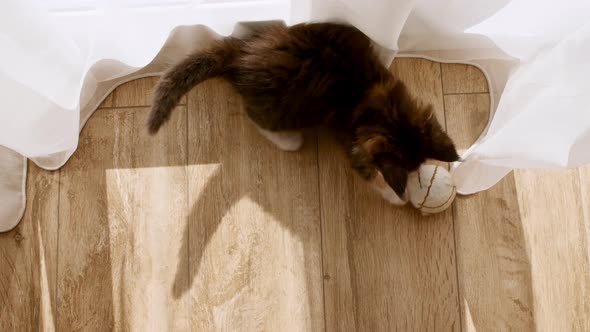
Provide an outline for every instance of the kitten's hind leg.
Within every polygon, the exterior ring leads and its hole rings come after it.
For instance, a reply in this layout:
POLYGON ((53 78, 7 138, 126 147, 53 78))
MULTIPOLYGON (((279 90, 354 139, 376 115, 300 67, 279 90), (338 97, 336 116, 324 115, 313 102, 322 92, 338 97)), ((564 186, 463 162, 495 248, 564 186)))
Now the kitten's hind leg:
POLYGON ((284 151, 298 151, 302 146, 304 141, 302 132, 297 130, 270 130, 264 128, 272 128, 275 122, 280 122, 278 119, 269 117, 267 112, 263 109, 246 107, 247 117, 257 129, 259 133, 280 149, 284 151))
POLYGON ((260 128, 259 126, 256 126, 261 135, 265 137, 280 149, 284 151, 297 151, 302 147, 303 143, 303 136, 302 132, 298 131, 272 131, 260 128))

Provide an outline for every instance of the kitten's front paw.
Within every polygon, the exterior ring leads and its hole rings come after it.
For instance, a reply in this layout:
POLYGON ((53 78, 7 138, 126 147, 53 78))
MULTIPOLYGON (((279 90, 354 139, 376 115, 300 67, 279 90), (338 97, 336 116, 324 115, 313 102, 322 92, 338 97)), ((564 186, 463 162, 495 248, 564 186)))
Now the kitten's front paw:
POLYGON ((393 205, 402 206, 408 203, 407 194, 403 197, 399 197, 392 188, 388 185, 383 176, 379 171, 371 182, 374 189, 388 202, 393 205))
POLYGON ((300 149, 303 145, 303 137, 302 133, 298 132, 281 132, 277 141, 273 141, 281 150, 286 151, 296 151, 300 149))
POLYGON ((385 190, 381 191, 381 194, 383 198, 391 204, 395 205, 402 206, 408 203, 408 199, 401 198, 396 194, 394 190, 389 187, 388 186, 385 190))
POLYGON ((293 131, 289 131, 275 132, 266 130, 259 128, 260 133, 269 140, 280 149, 284 151, 297 151, 302 147, 304 139, 303 140, 303 135, 301 132, 293 131))

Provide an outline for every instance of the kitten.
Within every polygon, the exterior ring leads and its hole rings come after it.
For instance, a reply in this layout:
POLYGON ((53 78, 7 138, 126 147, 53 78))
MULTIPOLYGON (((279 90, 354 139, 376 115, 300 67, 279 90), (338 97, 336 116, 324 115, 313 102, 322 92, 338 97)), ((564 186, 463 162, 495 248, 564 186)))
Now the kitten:
POLYGON ((453 163, 459 159, 455 146, 437 121, 430 105, 423 105, 411 96, 403 82, 396 78, 381 63, 371 45, 370 39, 358 29, 347 25, 330 23, 298 24, 291 27, 276 25, 261 29, 244 39, 227 37, 208 49, 192 54, 165 73, 156 87, 148 127, 150 133, 154 135, 168 119, 173 109, 182 97, 194 86, 212 77, 221 77, 229 81, 243 98, 247 115, 256 125, 261 134, 283 150, 292 151, 299 149, 303 143, 301 129, 326 125, 344 134, 344 140, 353 168, 392 204, 403 204, 407 203, 406 186, 409 171, 414 171, 429 158, 453 163))

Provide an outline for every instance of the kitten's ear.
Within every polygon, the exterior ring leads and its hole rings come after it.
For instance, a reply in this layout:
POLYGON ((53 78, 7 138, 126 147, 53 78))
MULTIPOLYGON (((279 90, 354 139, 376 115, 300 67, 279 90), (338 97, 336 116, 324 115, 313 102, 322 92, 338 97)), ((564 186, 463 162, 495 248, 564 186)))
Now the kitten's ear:
POLYGON ((450 137, 446 134, 438 124, 435 124, 432 129, 431 142, 428 153, 429 158, 441 161, 448 162, 454 162, 459 160, 460 158, 457 152, 454 144, 450 137))
POLYGON ((395 192, 402 199, 405 195, 406 188, 408 177, 408 171, 405 169, 391 163, 386 163, 379 166, 379 168, 385 180, 388 184, 395 192))
POLYGON ((361 144, 362 148, 367 154, 373 158, 373 156, 384 150, 387 141, 385 137, 381 135, 376 135, 367 139, 361 144))

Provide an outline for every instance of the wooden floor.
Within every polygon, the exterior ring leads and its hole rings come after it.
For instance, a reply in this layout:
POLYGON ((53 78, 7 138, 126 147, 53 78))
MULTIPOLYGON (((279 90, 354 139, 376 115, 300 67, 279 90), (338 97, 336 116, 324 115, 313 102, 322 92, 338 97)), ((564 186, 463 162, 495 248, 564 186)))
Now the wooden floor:
MULTIPOLYGON (((424 218, 408 207, 397 209, 382 202, 352 171, 335 142, 325 134, 308 133, 303 151, 295 153, 280 152, 259 135, 241 112, 241 101, 225 82, 211 81, 191 91, 159 135, 149 138, 145 129, 150 91, 156 79, 148 78, 120 86, 103 104, 82 131, 78 151, 60 171, 48 172, 29 164, 27 210, 17 229, 0 235, 0 331, 415 331, 590 331, 590 168, 558 171, 517 171, 487 192, 457 199, 452 209, 434 217, 424 218)), ((440 64, 418 59, 397 59, 391 70, 407 81, 411 89, 435 105, 439 117, 462 150, 477 138, 488 117, 489 97, 485 79, 477 69, 461 65, 440 64)))

